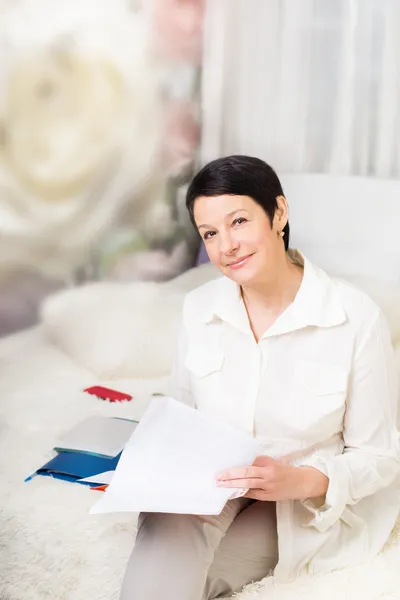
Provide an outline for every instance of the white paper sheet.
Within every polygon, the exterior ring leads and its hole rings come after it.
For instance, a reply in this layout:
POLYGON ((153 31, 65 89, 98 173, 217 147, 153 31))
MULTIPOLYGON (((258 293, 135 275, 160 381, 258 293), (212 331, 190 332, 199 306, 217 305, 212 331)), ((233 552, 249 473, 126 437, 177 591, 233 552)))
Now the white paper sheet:
POLYGON ((164 512, 180 514, 218 515, 234 492, 241 494, 242 490, 216 487, 216 474, 228 468, 251 465, 263 448, 256 440, 244 433, 209 417, 171 398, 158 396, 152 402, 126 445, 110 485, 102 497, 91 510, 91 514, 115 512, 164 512))
POLYGON ((115 471, 109 471, 85 478, 79 479, 79 482, 96 483, 100 484, 98 485, 103 485, 110 484, 113 477, 115 473, 115 471))

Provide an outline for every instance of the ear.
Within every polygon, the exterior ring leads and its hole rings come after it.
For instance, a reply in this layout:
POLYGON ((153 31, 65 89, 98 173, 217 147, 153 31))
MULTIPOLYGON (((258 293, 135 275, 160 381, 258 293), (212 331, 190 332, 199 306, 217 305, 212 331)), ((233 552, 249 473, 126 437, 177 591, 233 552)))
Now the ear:
POLYGON ((278 231, 282 231, 286 225, 288 221, 288 206, 286 198, 282 195, 276 197, 277 209, 276 207, 274 218, 274 224, 273 222, 274 228, 278 231))

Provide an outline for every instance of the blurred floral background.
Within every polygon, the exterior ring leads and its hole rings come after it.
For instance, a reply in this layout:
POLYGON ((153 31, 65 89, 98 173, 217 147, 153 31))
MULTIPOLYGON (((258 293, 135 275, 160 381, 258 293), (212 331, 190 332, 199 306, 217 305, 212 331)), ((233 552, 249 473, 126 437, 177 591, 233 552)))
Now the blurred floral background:
POLYGON ((35 323, 38 306, 42 298, 55 289, 97 279, 125 281, 170 279, 194 264, 198 238, 188 223, 182 204, 185 184, 191 176, 199 144, 199 73, 202 49, 203 0, 0 0, 0 336, 35 323))
POLYGON ((53 290, 94 280, 168 280, 196 263, 198 240, 184 209, 185 188, 195 168, 218 156, 236 153, 257 155, 271 163, 279 173, 322 173, 392 179, 400 178, 400 0, 149 0, 0 0, 0 336, 34 323, 41 300, 53 290))

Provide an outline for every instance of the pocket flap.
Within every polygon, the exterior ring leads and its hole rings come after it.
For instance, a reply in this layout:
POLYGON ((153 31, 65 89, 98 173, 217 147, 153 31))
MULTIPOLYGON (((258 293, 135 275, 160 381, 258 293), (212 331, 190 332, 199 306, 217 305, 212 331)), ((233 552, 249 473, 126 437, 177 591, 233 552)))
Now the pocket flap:
POLYGON ((341 366, 322 363, 315 361, 301 361, 297 363, 295 370, 295 377, 298 384, 310 392, 318 395, 322 395, 342 393, 347 390, 348 376, 347 370, 341 366))
POLYGON ((214 372, 221 370, 224 362, 224 357, 222 354, 213 352, 207 353, 204 349, 192 348, 188 352, 185 361, 185 366, 194 374, 198 377, 204 377, 214 372))

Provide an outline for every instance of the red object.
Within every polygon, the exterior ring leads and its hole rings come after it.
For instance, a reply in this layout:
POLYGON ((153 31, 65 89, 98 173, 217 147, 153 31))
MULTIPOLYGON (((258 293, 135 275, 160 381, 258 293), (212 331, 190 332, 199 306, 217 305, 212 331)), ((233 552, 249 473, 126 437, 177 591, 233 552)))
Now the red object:
POLYGON ((98 398, 112 402, 131 401, 132 397, 131 395, 113 390, 112 389, 100 386, 93 386, 85 389, 84 391, 90 394, 97 396, 98 398))
POLYGON ((92 487, 90 488, 92 492, 93 491, 98 491, 103 492, 107 489, 108 485, 101 485, 103 486, 92 487))

